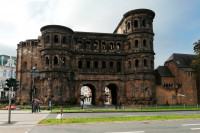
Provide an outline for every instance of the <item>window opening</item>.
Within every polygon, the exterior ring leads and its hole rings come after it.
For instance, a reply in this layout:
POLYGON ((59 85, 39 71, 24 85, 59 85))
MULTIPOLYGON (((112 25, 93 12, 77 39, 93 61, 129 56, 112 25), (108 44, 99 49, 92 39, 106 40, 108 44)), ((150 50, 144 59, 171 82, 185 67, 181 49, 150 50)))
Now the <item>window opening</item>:
POLYGON ((54 58, 54 63, 55 65, 58 64, 58 59, 56 55, 54 58))
POLYGON ((136 20, 134 20, 134 26, 135 28, 138 27, 138 21, 136 20))
POLYGON ((95 61, 94 64, 95 69, 98 69, 98 61, 95 61))
POLYGON ((138 40, 135 40, 135 48, 138 48, 139 42, 138 40))
POLYGON ((147 67, 147 59, 144 59, 144 67, 147 67))
POLYGON ((113 62, 111 60, 110 65, 110 69, 114 68, 113 67, 113 62))
POLYGON ((146 20, 143 20, 142 22, 142 26, 146 27, 146 20))
POLYGON ((139 67, 139 60, 135 60, 135 67, 139 67))
POLYGON ((49 59, 50 58, 46 57, 46 64, 49 65, 49 59))
POLYGON ((102 61, 102 68, 105 69, 106 67, 106 62, 104 61, 102 61))
POLYGON ((121 62, 117 62, 117 72, 121 72, 121 62))
POLYGON ((90 61, 87 61, 87 68, 90 68, 90 61))
POLYGON ((146 40, 144 38, 143 42, 143 46, 146 47, 146 40))
POLYGON ((82 61, 79 61, 78 64, 78 68, 80 68, 81 70, 82 66, 82 61))
POLYGON ((56 34, 54 37, 54 43, 58 43, 58 36, 56 34))

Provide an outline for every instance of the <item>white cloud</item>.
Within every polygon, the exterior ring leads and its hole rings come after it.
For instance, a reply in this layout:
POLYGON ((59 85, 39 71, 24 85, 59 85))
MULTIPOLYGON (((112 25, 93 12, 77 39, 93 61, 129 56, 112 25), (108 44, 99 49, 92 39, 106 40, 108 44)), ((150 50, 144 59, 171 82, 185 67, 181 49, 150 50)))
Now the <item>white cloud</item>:
POLYGON ((200 20, 195 13, 200 12, 198 6, 200 2, 193 0, 187 1, 189 0, 156 0, 152 1, 148 0, 103 0, 99 1, 91 0, 17 0, 7 0, 5 1, 0 1, 0 53, 16 55, 15 49, 17 48, 17 43, 18 43, 27 39, 36 39, 40 34, 40 28, 45 25, 54 24, 63 25, 68 27, 75 31, 96 32, 102 32, 111 33, 113 32, 125 13, 130 10, 141 8, 147 8, 153 10, 156 14, 154 21, 154 28, 155 36, 154 41, 156 57, 155 66, 162 65, 167 58, 173 53, 178 52, 192 53, 193 42, 198 40, 200 37, 200 31, 195 30, 200 27, 200 20))

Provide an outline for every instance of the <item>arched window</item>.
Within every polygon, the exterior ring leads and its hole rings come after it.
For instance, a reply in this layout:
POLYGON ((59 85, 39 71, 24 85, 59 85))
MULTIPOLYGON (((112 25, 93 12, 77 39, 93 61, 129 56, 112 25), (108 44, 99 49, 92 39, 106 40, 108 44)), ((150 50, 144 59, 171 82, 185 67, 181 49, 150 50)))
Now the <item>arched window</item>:
POLYGON ((90 41, 86 41, 86 48, 89 49, 90 49, 90 43, 91 45, 90 41))
POLYGON ((117 62, 117 72, 121 72, 121 62, 117 62))
POLYGON ((66 37, 64 37, 66 36, 62 37, 62 44, 66 44, 66 37))
POLYGON ((78 63, 78 68, 81 69, 82 69, 82 63, 81 59, 78 63))
POLYGON ((54 58, 54 63, 55 65, 58 64, 58 57, 56 55, 54 58))
POLYGON ((129 61, 128 64, 128 68, 131 69, 131 61, 129 61))
POLYGON ((102 42, 102 49, 104 49, 105 51, 106 47, 105 42, 102 42))
POLYGON ((143 64, 144 62, 144 67, 147 67, 148 66, 147 59, 144 59, 143 64))
POLYGON ((98 69, 98 61, 94 61, 94 68, 97 69, 98 69))
POLYGON ((58 36, 56 34, 54 37, 54 43, 58 43, 58 36))
POLYGON ((138 26, 138 21, 136 20, 134 20, 134 27, 137 28, 138 26))
POLYGON ((128 44, 128 48, 130 51, 131 47, 131 42, 129 40, 128 44))
POLYGON ((106 67, 106 62, 104 61, 102 61, 102 68, 105 69, 106 67))
POLYGON ((137 58, 135 61, 135 67, 139 67, 139 60, 137 58))
POLYGON ((3 77, 6 77, 7 73, 7 71, 5 69, 3 72, 3 77))
POLYGON ((145 18, 142 22, 142 26, 145 27, 146 27, 146 22, 145 18))
POLYGON ((130 27, 130 22, 128 22, 127 24, 127 28, 129 31, 130 27))
POLYGON ((87 67, 89 70, 90 66, 90 61, 87 61, 87 67))
POLYGON ((46 64, 49 65, 49 57, 46 57, 46 64))
POLYGON ((113 61, 110 61, 110 69, 113 69, 113 61))
POLYGON ((138 48, 139 42, 138 40, 135 40, 135 48, 138 48))
POLYGON ((45 42, 48 43, 50 42, 50 36, 48 34, 45 38, 45 42))
POLYGON ((114 49, 114 46, 113 42, 110 42, 110 50, 114 49))
POLYGON ((143 46, 146 47, 146 40, 144 38, 143 42, 143 46))
POLYGON ((99 44, 96 40, 94 43, 94 49, 99 49, 99 44))
POLYGON ((117 50, 120 50, 121 48, 121 46, 119 42, 117 44, 117 50))

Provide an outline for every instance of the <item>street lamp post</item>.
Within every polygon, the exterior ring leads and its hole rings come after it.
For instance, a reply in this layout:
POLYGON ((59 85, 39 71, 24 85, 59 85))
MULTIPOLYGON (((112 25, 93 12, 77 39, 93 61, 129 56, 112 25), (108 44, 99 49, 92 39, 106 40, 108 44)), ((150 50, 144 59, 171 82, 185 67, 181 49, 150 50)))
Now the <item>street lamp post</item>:
POLYGON ((32 69, 31 71, 30 69, 30 73, 32 76, 32 82, 31 95, 32 109, 32 114, 34 111, 33 107, 34 99, 34 92, 32 91, 34 88, 34 84, 35 84, 34 80, 35 76, 39 71, 37 69, 35 65, 32 69))

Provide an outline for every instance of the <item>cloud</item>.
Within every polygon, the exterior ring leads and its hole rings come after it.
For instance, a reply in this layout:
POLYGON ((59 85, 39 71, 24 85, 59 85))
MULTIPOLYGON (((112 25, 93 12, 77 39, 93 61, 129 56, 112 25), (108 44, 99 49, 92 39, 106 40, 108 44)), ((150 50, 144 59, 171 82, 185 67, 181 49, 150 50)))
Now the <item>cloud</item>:
POLYGON ((96 32, 112 33, 122 18, 124 14, 130 10, 141 8, 147 8, 153 10, 156 14, 154 21, 154 31, 155 35, 154 39, 155 61, 156 66, 162 65, 167 58, 173 53, 181 52, 186 53, 193 53, 193 43, 200 38, 200 21, 199 14, 200 10, 198 6, 200 2, 195 0, 178 0, 174 1, 170 0, 156 0, 152 1, 146 0, 103 0, 99 1, 89 0, 17 0, 19 1, 11 0, 7 0, 5 1, 0 1, 0 45, 0 53, 7 53, 16 56, 16 50, 18 42, 28 39, 37 39, 38 36, 41 35, 40 30, 41 27, 46 25, 53 24, 63 25, 68 27, 75 31, 96 32))

